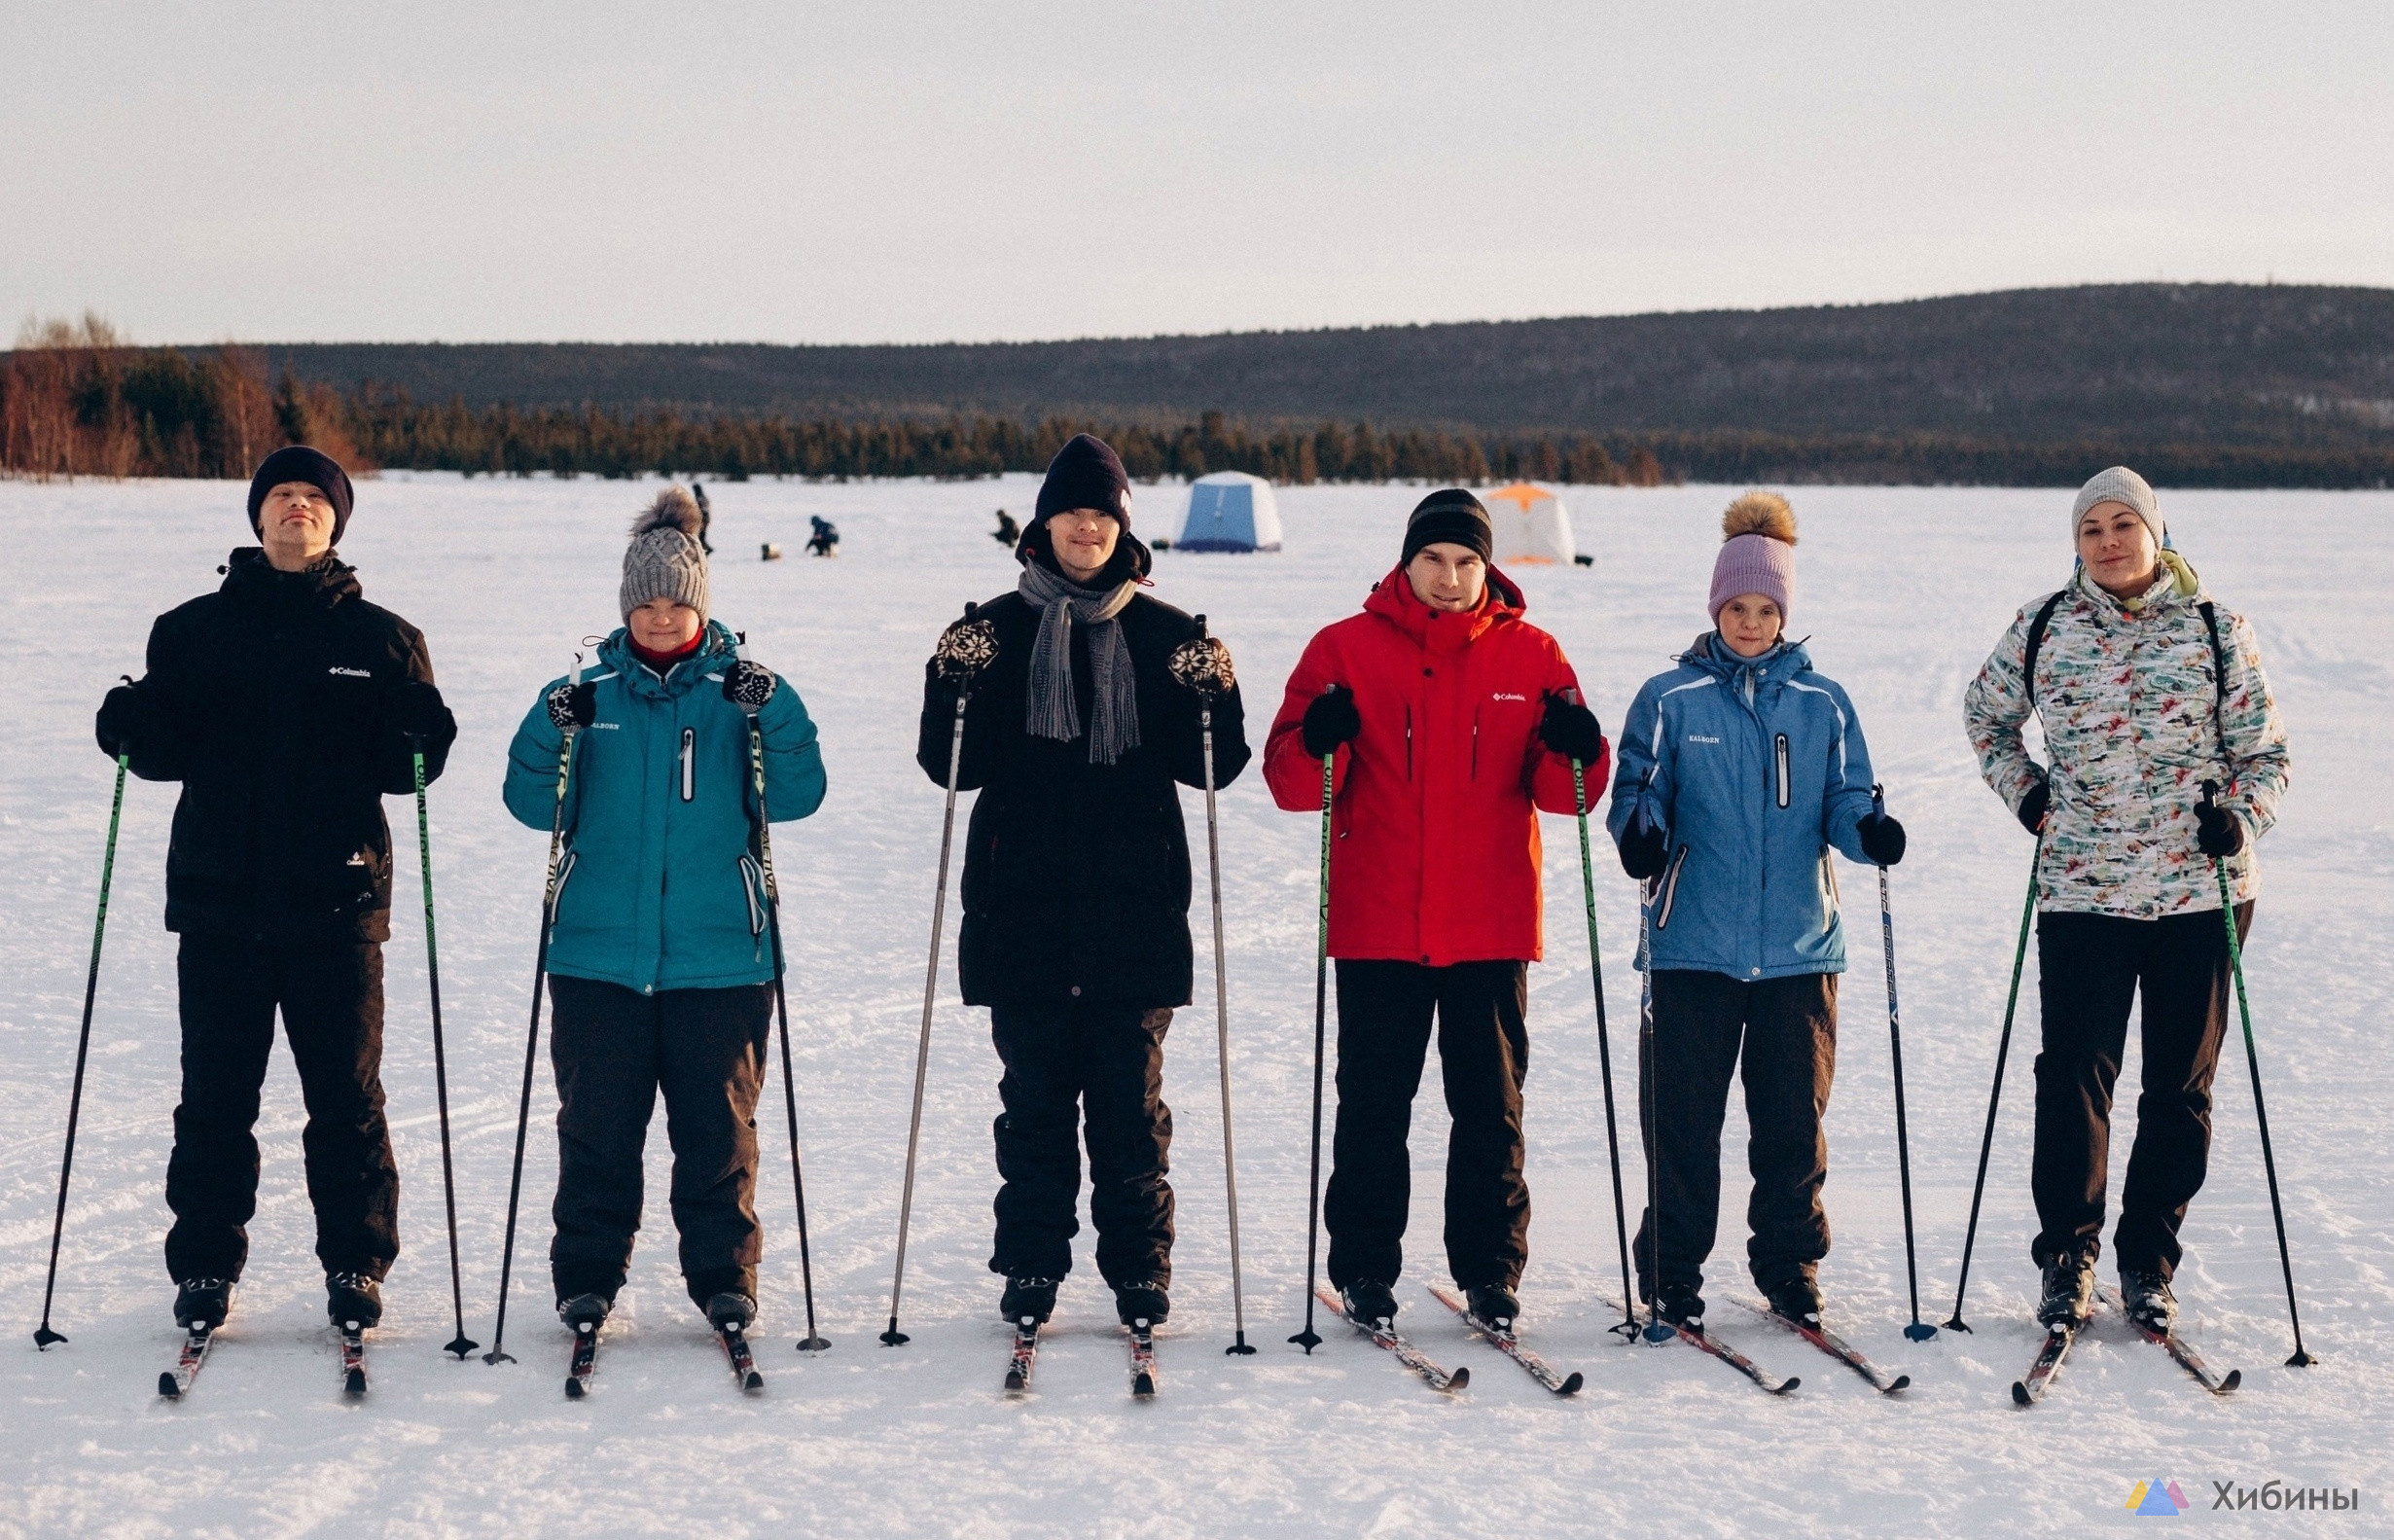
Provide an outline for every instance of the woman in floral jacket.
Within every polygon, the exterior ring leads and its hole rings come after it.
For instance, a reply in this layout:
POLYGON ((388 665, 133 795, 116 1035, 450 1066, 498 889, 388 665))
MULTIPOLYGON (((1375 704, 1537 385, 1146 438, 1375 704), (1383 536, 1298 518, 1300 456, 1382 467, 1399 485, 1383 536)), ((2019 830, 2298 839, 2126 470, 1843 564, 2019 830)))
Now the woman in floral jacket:
POLYGON ((2176 1235, 2206 1172, 2212 1084, 2227 1017, 2230 967, 2215 862, 2226 865, 2239 936, 2249 927, 2258 882, 2251 842, 2270 827, 2289 777, 2289 752, 2250 626, 2216 604, 2168 539, 2153 489, 2132 470, 2114 466, 2085 483, 2072 513, 2079 566, 2066 588, 2025 605, 1966 694, 1964 718, 1984 777, 2040 842, 2036 875, 2043 1044, 2036 1064, 2036 1127, 2032 1185, 2041 1227, 2031 1253, 2044 1271, 2040 1321, 2081 1324, 2090 1313, 2106 1195, 2109 1119, 2131 1003, 2141 993, 2142 1094, 2113 1247, 2129 1314, 2165 1328, 2176 1310, 2169 1283, 2182 1253, 2176 1235), (2022 732, 2033 710, 2042 726, 2049 766, 2031 760, 2022 732))

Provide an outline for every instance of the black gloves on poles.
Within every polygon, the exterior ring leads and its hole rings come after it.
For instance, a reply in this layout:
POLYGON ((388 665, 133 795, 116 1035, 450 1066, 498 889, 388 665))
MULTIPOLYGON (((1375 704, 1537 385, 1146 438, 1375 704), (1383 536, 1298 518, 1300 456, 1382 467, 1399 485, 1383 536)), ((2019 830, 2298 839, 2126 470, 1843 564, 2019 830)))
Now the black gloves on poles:
POLYGON ((1362 725, 1351 689, 1342 685, 1335 685, 1308 704, 1303 718, 1302 735, 1306 754, 1317 760, 1333 753, 1340 747, 1359 735, 1362 725))
POLYGON ((1596 765, 1604 753, 1604 739, 1598 720, 1585 704, 1565 699, 1561 695, 1550 695, 1546 698, 1543 717, 1538 730, 1539 738, 1549 750, 1561 757, 1577 761, 1588 768, 1596 765))
POLYGON ((551 691, 545 699, 550 720, 561 733, 590 727, 595 720, 595 684, 587 682, 579 684, 559 684, 551 691))
POLYGON ((2195 809, 2197 831, 2197 844, 2201 853, 2210 857, 2223 859, 2236 854, 2244 848, 2245 835, 2241 821, 2229 809, 2212 801, 2204 800, 2195 809))
POLYGON ((145 744, 154 743, 167 730, 162 718, 162 702, 150 691, 129 681, 109 691, 95 719, 95 735, 99 748, 111 757, 140 753, 145 744))
POLYGON ((1875 811, 1863 816, 1857 823, 1857 836, 1866 854, 1873 863, 1886 868, 1899 864, 1906 850, 1906 834, 1902 825, 1892 816, 1875 811))
POLYGON ((1667 865, 1667 837, 1664 829, 1641 819, 1633 823, 1619 842, 1619 857, 1625 873, 1633 879, 1641 882, 1661 876, 1667 865))
POLYGON ((2032 834, 2039 834, 2050 806, 2050 783, 2041 772, 2036 783, 2023 798, 2017 813, 2019 822, 2032 834))
POLYGON ((383 713, 387 726, 403 738, 428 739, 438 736, 449 726, 449 713, 437 687, 427 681, 405 679, 391 686, 384 697, 383 713))
POLYGON ((726 670, 723 680, 724 698, 748 715, 754 716, 774 694, 778 680, 770 669, 760 663, 741 660, 726 670))

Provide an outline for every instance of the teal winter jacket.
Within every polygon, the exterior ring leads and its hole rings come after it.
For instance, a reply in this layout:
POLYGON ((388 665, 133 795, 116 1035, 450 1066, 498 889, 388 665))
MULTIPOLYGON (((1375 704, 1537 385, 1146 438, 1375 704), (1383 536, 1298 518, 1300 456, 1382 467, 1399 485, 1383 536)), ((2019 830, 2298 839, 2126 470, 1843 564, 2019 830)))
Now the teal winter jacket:
POLYGON ((1678 659, 1678 667, 1646 681, 1622 725, 1608 828, 1617 842, 1640 819, 1667 831, 1667 865, 1645 904, 1649 959, 1653 969, 1711 971, 1744 981, 1844 970, 1846 959, 1831 848, 1865 863, 1856 825, 1872 808, 1873 770, 1858 719, 1841 687, 1814 673, 1802 644, 1782 644, 1753 661, 1738 658, 1709 632, 1678 659))
MULTIPOLYGON (((768 982, 773 975, 762 876, 754 848, 755 801, 747 716, 722 694, 723 673, 733 661, 733 636, 713 622, 700 651, 661 675, 636 660, 621 627, 606 639, 584 681, 594 685, 595 720, 577 734, 563 819, 567 835, 547 966, 554 973, 610 983, 640 991, 725 987, 768 982)), ((760 711, 768 806, 775 823, 805 817, 819 806, 827 786, 814 725, 792 684, 784 678, 760 711)), ((563 679, 545 685, 513 739, 503 793, 509 809, 520 823, 545 831, 554 814, 560 734, 549 717, 545 698, 563 679)))

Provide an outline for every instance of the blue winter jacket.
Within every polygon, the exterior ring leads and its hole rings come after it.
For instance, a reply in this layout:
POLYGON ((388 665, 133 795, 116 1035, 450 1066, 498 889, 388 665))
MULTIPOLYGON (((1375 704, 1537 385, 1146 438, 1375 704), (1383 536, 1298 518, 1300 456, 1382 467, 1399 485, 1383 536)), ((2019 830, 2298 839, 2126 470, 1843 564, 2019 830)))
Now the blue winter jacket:
POLYGON ((1747 980, 1843 971, 1845 954, 1830 846, 1862 863, 1857 824, 1872 808, 1870 759, 1854 710, 1841 687, 1816 674, 1803 646, 1783 643, 1756 660, 1739 659, 1710 632, 1678 659, 1679 667, 1646 681, 1622 727, 1608 828, 1617 842, 1641 818, 1667 831, 1668 863, 1646 902, 1651 968, 1708 971, 1747 980))
MULTIPOLYGON (((748 717, 722 695, 722 674, 733 660, 732 632, 712 622, 701 650, 661 676, 632 656, 625 629, 608 636, 584 681, 595 685, 595 721, 577 735, 564 813, 567 834, 547 967, 554 973, 611 983, 643 992, 768 983, 773 975, 763 884, 753 840, 755 808, 748 717)), ((814 726, 794 687, 784 678, 757 715, 765 749, 767 795, 773 822, 803 818, 818 808, 827 786, 814 726)), ((544 702, 560 678, 544 687, 512 741, 504 794, 510 812, 528 827, 547 830, 554 812, 560 735, 544 702)))

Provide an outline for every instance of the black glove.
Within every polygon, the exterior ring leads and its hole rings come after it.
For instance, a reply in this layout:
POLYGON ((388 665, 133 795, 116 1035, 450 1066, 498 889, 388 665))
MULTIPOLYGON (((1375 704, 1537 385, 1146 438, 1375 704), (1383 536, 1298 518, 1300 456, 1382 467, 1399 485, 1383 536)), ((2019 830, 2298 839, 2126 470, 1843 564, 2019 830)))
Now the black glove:
POLYGON ((1619 842, 1619 857, 1625 873, 1632 878, 1641 882, 1662 876, 1667 865, 1667 834, 1662 827, 1641 820, 1634 822, 1619 842))
POLYGON ((2032 834, 2039 834, 2047 815, 2050 804, 2050 783, 2044 775, 2040 774, 2035 784, 2023 798, 2017 814, 2019 822, 2032 834))
POLYGON ((726 699, 752 717, 770 699, 779 682, 770 669, 759 663, 741 659, 726 670, 723 679, 723 693, 726 699))
POLYGON ((1565 699, 1560 694, 1546 697, 1544 712, 1538 731, 1539 738, 1550 751, 1592 769, 1602 758, 1606 747, 1599 721, 1585 704, 1565 699))
POLYGON ((996 631, 992 623, 976 617, 969 606, 967 615, 945 629, 935 647, 931 667, 938 677, 950 683, 966 685, 994 660, 998 649, 996 631))
POLYGON ((2245 846, 2245 832, 2241 821, 2228 808, 2205 797, 2195 808, 2197 831, 2197 845, 2203 855, 2222 859, 2237 854, 2245 846))
POLYGON ((560 683, 546 696, 547 710, 552 723, 561 732, 570 732, 590 726, 595 720, 595 683, 585 682, 580 684, 560 683))
POLYGON ((1221 640, 1200 634, 1183 643, 1169 656, 1168 668, 1173 678, 1187 688, 1209 698, 1226 694, 1235 687, 1235 676, 1230 652, 1221 640))
POLYGON ((111 757, 140 753, 144 746, 155 742, 166 729, 161 717, 162 703, 150 689, 127 682, 109 691, 95 718, 95 735, 99 748, 111 757))
POLYGON ((1860 819, 1857 825, 1857 836, 1866 854, 1873 863, 1884 867, 1891 867, 1900 863, 1906 850, 1907 839, 1903 826, 1894 817, 1874 810, 1860 819))
POLYGON ((450 715, 437 687, 430 682, 405 679, 390 687, 382 699, 385 723, 404 739, 429 739, 441 735, 451 724, 450 715))
POLYGON ((1302 739, 1307 754, 1317 760, 1334 753, 1336 749, 1359 735, 1362 725, 1351 689, 1341 684, 1335 685, 1308 704, 1303 717, 1302 739))

